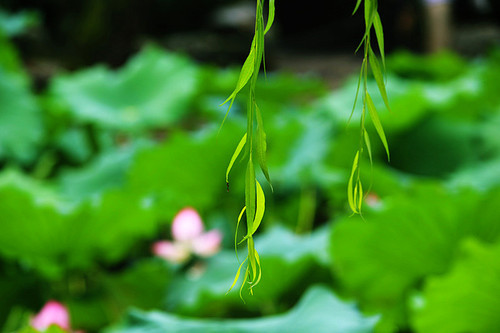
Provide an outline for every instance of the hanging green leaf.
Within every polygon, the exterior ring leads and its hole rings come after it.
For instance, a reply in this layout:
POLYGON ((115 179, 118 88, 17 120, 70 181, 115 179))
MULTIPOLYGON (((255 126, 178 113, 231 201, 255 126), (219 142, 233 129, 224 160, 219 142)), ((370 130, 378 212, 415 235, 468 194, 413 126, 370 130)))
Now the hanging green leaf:
MULTIPOLYGON (((363 142, 367 149, 371 164, 373 163, 373 159, 370 139, 365 128, 365 113, 367 109, 378 134, 383 144, 389 160, 389 149, 383 128, 372 100, 368 91, 368 64, 369 64, 383 100, 388 110, 390 109, 382 71, 375 54, 372 49, 370 39, 372 27, 374 28, 384 68, 385 70, 385 55, 382 24, 378 12, 378 0, 364 0, 364 10, 365 32, 355 52, 364 45, 364 56, 359 77, 355 98, 349 121, 352 117, 355 109, 362 80, 363 82, 363 107, 360 122, 361 131, 360 136, 360 146, 356 155, 348 185, 348 199, 349 205, 353 213, 360 213, 363 196, 362 185, 360 179, 360 173, 359 160, 360 156, 363 152, 363 142), (354 174, 358 174, 355 181, 354 174)), ((361 4, 361 0, 358 0, 353 15, 361 4)))
POLYGON ((236 284, 239 278, 241 271, 242 266, 243 266, 247 259, 245 259, 239 266, 236 274, 232 284, 226 293, 226 294, 229 293, 236 284))
POLYGON ((372 152, 370 139, 367 131, 364 128, 363 132, 364 132, 363 136, 364 136, 365 145, 366 145, 370 161, 370 164, 373 165, 372 152))
POLYGON ((370 53, 369 58, 370 66, 378 87, 383 100, 388 110, 391 111, 389 103, 385 86, 383 78, 383 76, 379 63, 372 49, 370 47, 369 52, 370 53))
POLYGON ((386 67, 385 64, 385 59, 384 40, 383 29, 381 20, 379 15, 377 11, 375 14, 374 21, 373 23, 376 35, 380 53, 384 70, 384 72, 386 67))
POLYGON ((244 213, 246 209, 246 206, 244 206, 239 215, 237 221, 237 223, 235 231, 235 236, 234 240, 235 252, 238 259, 238 253, 237 248, 238 242, 237 244, 238 231, 240 222, 244 213))
POLYGON ((258 228, 259 227, 264 215, 265 209, 265 196, 261 186, 259 182, 257 180, 256 183, 257 187, 256 206, 256 211, 255 220, 253 224, 253 228, 252 235, 255 233, 258 228))
POLYGON ((352 110, 347 122, 349 124, 352 117, 354 113, 358 98, 360 86, 361 85, 362 77, 364 70, 365 62, 366 64, 365 58, 362 63, 362 64, 361 68, 357 85, 355 97, 352 110))
POLYGON ((357 0, 357 2, 354 11, 353 9, 352 15, 354 15, 357 11, 362 1, 363 0, 357 0))
POLYGON ((248 227, 247 228, 250 235, 253 228, 252 224, 254 220, 256 208, 256 183, 254 166, 251 157, 248 162, 246 174, 245 189, 246 214, 248 227))
POLYGON ((264 33, 265 34, 269 31, 274 21, 275 13, 275 0, 270 0, 269 3, 269 9, 268 18, 266 26, 264 33))
POLYGON ((388 160, 390 160, 390 157, 388 145, 384 131, 377 112, 373 102, 368 92, 366 95, 367 105, 372 122, 383 144, 387 154, 388 160))
POLYGON ((266 134, 264 129, 261 112, 258 106, 256 106, 257 130, 257 147, 256 145, 257 158, 262 171, 272 190, 272 186, 268 170, 266 154, 267 150, 266 134))
POLYGON ((348 202, 351 209, 354 213, 359 213, 359 210, 356 204, 355 196, 354 192, 355 190, 353 187, 354 178, 355 174, 358 169, 359 151, 360 150, 358 150, 355 156, 352 168, 350 177, 348 183, 348 189, 347 193, 348 197, 348 202))
MULTIPOLYGON (((264 37, 273 24, 275 15, 275 0, 269 0, 269 8, 267 22, 264 29, 263 7, 264 1, 257 0, 255 30, 250 53, 243 66, 235 89, 224 103, 232 101, 224 118, 225 120, 235 98, 242 88, 249 83, 249 91, 247 105, 247 132, 238 145, 232 157, 226 172, 226 183, 230 171, 244 146, 246 145, 245 156, 248 160, 245 178, 245 206, 238 218, 237 229, 244 212, 246 213, 247 233, 241 241, 237 244, 237 233, 235 237, 235 247, 240 243, 247 241, 248 248, 247 265, 240 291, 240 296, 244 287, 248 282, 252 294, 252 287, 257 284, 261 276, 260 262, 257 251, 255 250, 252 236, 260 225, 262 221, 265 209, 265 199, 263 190, 256 179, 253 161, 254 140, 253 139, 254 129, 253 122, 257 120, 255 147, 257 155, 256 157, 262 171, 270 185, 271 183, 266 160, 267 144, 261 111, 258 107, 256 101, 256 85, 259 72, 264 59, 264 37)), ((233 286, 239 278, 241 267, 240 265, 233 286)))
POLYGON ((246 142, 247 133, 246 135, 246 132, 240 141, 231 159, 226 171, 226 183, 229 184, 229 174, 231 170, 234 163, 238 157, 246 142))

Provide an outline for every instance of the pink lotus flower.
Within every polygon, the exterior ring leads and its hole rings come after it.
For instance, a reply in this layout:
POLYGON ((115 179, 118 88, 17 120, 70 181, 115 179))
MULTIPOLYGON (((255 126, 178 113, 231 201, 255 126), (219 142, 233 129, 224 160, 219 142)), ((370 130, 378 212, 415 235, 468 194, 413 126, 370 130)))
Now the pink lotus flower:
POLYGON ((158 241, 153 246, 153 253, 158 256, 175 263, 181 263, 186 261, 190 257, 190 253, 189 249, 182 244, 176 243, 169 241, 158 241))
POLYGON ((40 331, 44 331, 52 325, 56 325, 65 330, 70 330, 70 325, 69 314, 68 310, 65 306, 58 302, 52 300, 48 301, 37 315, 31 319, 31 326, 36 329, 40 331))
POLYGON ((155 243, 152 250, 154 254, 167 260, 176 263, 182 263, 188 260, 192 254, 204 257, 208 257, 217 253, 220 249, 222 238, 221 232, 217 230, 212 230, 208 232, 204 233, 204 226, 202 220, 197 211, 189 207, 181 210, 174 218, 172 225, 172 231, 173 241, 160 241, 155 243))

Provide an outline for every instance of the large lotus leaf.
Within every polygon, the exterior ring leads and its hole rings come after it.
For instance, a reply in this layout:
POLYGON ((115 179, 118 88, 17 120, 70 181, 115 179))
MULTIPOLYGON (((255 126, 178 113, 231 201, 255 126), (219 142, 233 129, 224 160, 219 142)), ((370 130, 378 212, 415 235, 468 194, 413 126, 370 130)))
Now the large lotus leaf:
MULTIPOLYGON (((227 295, 226 294, 234 278, 238 264, 234 251, 223 251, 206 262, 197 274, 189 273, 181 275, 174 279, 168 291, 166 300, 167 308, 181 313, 193 315, 222 316, 234 313, 235 309, 265 313, 270 310, 259 306, 265 303, 271 308, 280 308, 283 297, 291 296, 292 299, 305 288, 301 280, 307 278, 310 284, 314 275, 318 279, 324 278, 327 272, 321 270, 328 264, 328 232, 326 228, 319 229, 310 235, 299 236, 281 227, 276 227, 256 238, 255 244, 261 259, 263 274, 261 281, 254 291, 254 296, 249 296, 246 289, 241 293, 248 305, 243 304, 238 291, 239 285, 227 295)), ((238 251, 239 258, 246 257, 246 251, 238 251)))
POLYGON ((131 311, 122 324, 108 330, 107 332, 124 332, 128 333, 137 332, 164 332, 168 330, 174 332, 216 332, 220 333, 227 332, 251 333, 256 332, 295 332, 300 333, 304 332, 353 333, 372 332, 374 326, 377 321, 376 317, 363 317, 351 304, 341 301, 328 289, 324 287, 312 287, 305 294, 297 305, 291 310, 283 314, 267 317, 251 319, 224 320, 208 319, 184 318, 167 313, 131 311))
POLYGON ((449 185, 453 188, 468 187, 472 186, 481 190, 486 190, 500 186, 500 175, 498 171, 500 170, 500 159, 498 158, 487 162, 480 163, 453 173, 449 180, 449 185))
POLYGON ((13 72, 8 72, 0 66, 0 159, 11 158, 24 163, 32 161, 41 143, 43 132, 41 117, 39 108, 34 97, 30 91, 29 85, 26 79, 23 75, 13 72))
POLYGON ((476 140, 476 154, 478 155, 477 162, 460 169, 450 175, 449 182, 452 187, 471 186, 482 190, 494 188, 500 185, 500 176, 498 172, 500 165, 500 134, 497 127, 500 126, 500 117, 496 116, 497 117, 489 118, 487 122, 477 127, 476 140))
POLYGON ((468 240, 463 245, 462 253, 455 263, 452 269, 446 275, 429 278, 424 289, 423 298, 417 305, 414 321, 414 326, 418 332, 426 333, 441 332, 466 332, 487 333, 500 331, 500 318, 497 311, 500 307, 500 263, 498 259, 500 255, 500 247, 498 243, 493 246, 480 243, 475 240, 468 240))
POLYGON ((460 242, 467 237, 474 237, 486 241, 495 241, 500 233, 500 226, 497 222, 500 214, 495 207, 500 199, 500 191, 491 192, 483 197, 471 191, 464 191, 451 195, 439 186, 414 186, 412 191, 405 195, 400 192, 393 197, 386 197, 383 201, 383 209, 365 214, 364 219, 354 217, 347 218, 334 227, 331 242, 333 267, 342 284, 350 294, 355 295, 367 309, 374 309, 388 311, 405 311, 406 298, 411 290, 418 287, 421 281, 430 275, 446 272, 455 257, 460 242))
POLYGON ((181 56, 165 52, 156 47, 148 47, 133 58, 121 69, 115 72, 109 70, 101 66, 92 68, 71 74, 61 75, 53 80, 50 90, 51 96, 66 103, 68 112, 81 122, 95 124, 102 127, 130 131, 152 128, 164 127, 177 121, 187 112, 193 97, 197 92, 199 81, 199 69, 187 59, 181 56))
POLYGON ((92 202, 87 202, 76 208, 69 204, 58 200, 57 194, 52 196, 50 200, 44 199, 45 194, 51 192, 42 186, 26 186, 15 179, 1 183, 0 190, 0 209, 2 213, 0 220, 0 252, 3 256, 20 261, 30 267, 37 269, 49 277, 57 277, 59 273, 70 268, 84 269, 93 266, 99 261, 114 262, 122 258, 137 240, 152 234, 156 228, 155 218, 150 204, 142 197, 126 192, 109 192, 92 202))
MULTIPOLYGON (((239 192, 233 193, 236 188, 231 181, 239 177, 230 177, 232 194, 226 194, 225 171, 236 146, 245 132, 242 126, 236 126, 228 121, 217 136, 217 127, 205 130, 194 135, 180 132, 174 133, 162 145, 141 151, 135 158, 128 175, 128 189, 132 192, 143 193, 153 199, 165 219, 171 219, 175 213, 187 206, 191 206, 202 212, 206 209, 233 199, 242 199, 234 197, 239 192)), ((233 172, 240 168, 236 163, 233 172)))
POLYGON ((75 200, 79 200, 94 196, 99 195, 104 191, 111 188, 119 188, 125 184, 127 173, 133 161, 133 159, 139 151, 147 146, 146 142, 140 143, 139 142, 134 144, 123 147, 104 153, 96 158, 89 164, 84 167, 76 169, 64 169, 58 178, 58 182, 61 195, 75 200))

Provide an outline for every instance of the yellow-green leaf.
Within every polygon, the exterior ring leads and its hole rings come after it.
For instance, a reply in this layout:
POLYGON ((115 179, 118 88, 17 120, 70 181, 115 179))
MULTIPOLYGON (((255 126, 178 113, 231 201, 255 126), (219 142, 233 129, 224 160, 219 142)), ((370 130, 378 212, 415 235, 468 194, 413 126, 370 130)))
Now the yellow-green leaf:
POLYGON ((240 275, 241 269, 243 265, 246 261, 248 259, 246 259, 240 264, 234 279, 232 284, 229 289, 226 293, 226 296, 229 293, 236 284, 238 280, 240 275))
POLYGON ((224 123, 233 104, 234 100, 239 92, 248 82, 252 76, 254 71, 255 59, 255 37, 252 42, 251 49, 241 69, 239 77, 236 86, 234 90, 231 94, 221 105, 225 104, 229 101, 231 101, 227 111, 223 119, 221 126, 222 127, 224 123))
POLYGON ((358 181, 358 188, 359 186, 358 195, 358 205, 357 207, 360 212, 362 207, 363 194, 363 190, 361 181, 358 181))
POLYGON ((254 245, 253 238, 250 236, 248 240, 248 257, 250 264, 251 271, 252 277, 252 281, 255 281, 257 276, 257 266, 255 256, 255 249, 254 245))
POLYGON ((376 0, 364 0, 365 18, 366 29, 366 33, 368 36, 372 25, 374 17, 374 15, 376 12, 376 0))
POLYGON ((381 95, 386 106, 389 111, 391 111, 389 103, 385 86, 383 78, 383 76, 379 63, 373 51, 370 46, 370 51, 369 60, 372 71, 373 74, 381 95))
POLYGON ((348 184, 348 203, 351 209, 354 213, 358 213, 355 200, 354 197, 354 190, 353 186, 354 176, 356 171, 358 167, 359 154, 359 150, 358 150, 355 156, 352 168, 351 173, 348 184))
POLYGON ((256 183, 256 190, 257 188, 256 195, 256 209, 255 220, 253 224, 253 228, 252 235, 254 234, 260 225, 264 215, 265 209, 265 196, 261 186, 259 182, 257 180, 256 183))
POLYGON ((369 136, 365 128, 364 131, 364 135, 363 133, 365 144, 366 145, 371 165, 373 164, 372 153, 371 144, 369 136))
POLYGON ((258 271, 258 276, 256 280, 252 284, 252 286, 256 286, 260 281, 261 280, 262 270, 260 262, 260 258, 258 253, 256 249, 255 251, 255 257, 257 265, 258 271))
POLYGON ((362 64, 358 80, 356 92, 352 110, 347 122, 348 126, 354 113, 358 98, 360 86, 362 78, 362 76, 365 64, 365 58, 362 63, 362 64))
POLYGON ((246 142, 247 134, 245 133, 244 135, 237 146, 234 153, 233 154, 229 164, 226 171, 226 183, 228 183, 229 182, 228 177, 234 163, 238 157, 246 142))
POLYGON ((367 92, 366 97, 366 99, 367 105, 372 122, 383 144, 387 154, 388 160, 390 160, 390 156, 389 151, 387 140, 384 131, 374 104, 369 94, 367 92))
POLYGON ((251 236, 253 229, 253 223, 255 215, 256 205, 256 183, 254 167, 251 155, 250 155, 247 167, 245 183, 245 203, 246 207, 247 227, 247 234, 251 236))
POLYGON ((272 190, 272 186, 268 170, 267 163, 267 159, 266 155, 267 149, 266 134, 264 130, 262 116, 259 108, 256 104, 257 131, 257 144, 256 148, 257 154, 257 159, 264 175, 266 179, 270 185, 272 190))
POLYGON ((354 11, 353 9, 352 15, 354 15, 357 11, 362 1, 363 0, 357 0, 357 2, 354 11))
POLYGON ((246 206, 244 206, 239 215, 237 221, 236 229, 235 234, 235 252, 238 259, 237 247, 238 243, 237 242, 238 231, 240 222, 244 213, 246 209, 246 206))
POLYGON ((264 33, 265 34, 269 31, 274 21, 275 13, 275 0, 270 0, 269 3, 269 9, 268 18, 266 26, 264 33))
POLYGON ((382 23, 379 15, 377 11, 375 14, 374 21, 373 23, 376 35, 380 53, 384 70, 384 72, 386 67, 385 64, 385 58, 384 43, 384 39, 382 23))

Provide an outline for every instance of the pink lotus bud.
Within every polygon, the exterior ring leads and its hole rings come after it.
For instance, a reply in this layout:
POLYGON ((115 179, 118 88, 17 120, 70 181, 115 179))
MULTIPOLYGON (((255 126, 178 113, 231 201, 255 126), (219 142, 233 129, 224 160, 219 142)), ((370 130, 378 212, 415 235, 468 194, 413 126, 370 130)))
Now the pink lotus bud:
POLYGON ((31 319, 31 326, 39 331, 43 331, 53 324, 58 326, 65 330, 69 330, 70 328, 69 314, 67 309, 64 305, 52 300, 47 302, 41 310, 35 317, 31 319))
POLYGON ((153 244, 153 253, 158 256, 175 263, 183 263, 189 258, 190 254, 189 250, 183 244, 168 242, 170 241, 160 241, 153 244))
POLYGON ((180 241, 186 241, 191 240, 197 237, 202 233, 204 228, 201 218, 197 212, 192 208, 183 208, 175 217, 172 224, 172 234, 174 239, 180 241))
POLYGON ((220 231, 216 230, 212 230, 199 236, 192 241, 192 248, 194 253, 200 256, 206 257, 211 256, 217 253, 220 249, 222 239, 222 235, 220 231))

